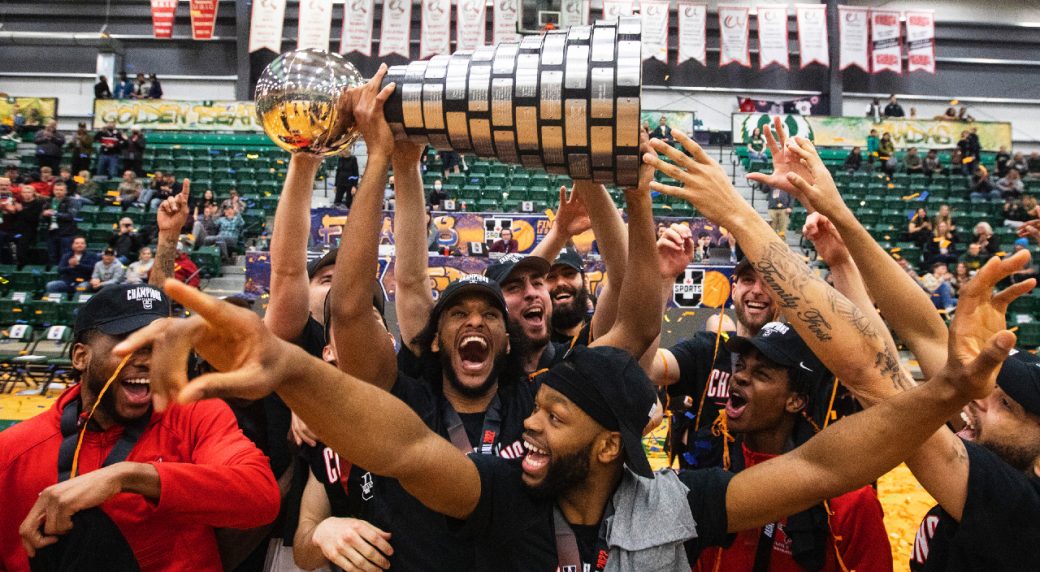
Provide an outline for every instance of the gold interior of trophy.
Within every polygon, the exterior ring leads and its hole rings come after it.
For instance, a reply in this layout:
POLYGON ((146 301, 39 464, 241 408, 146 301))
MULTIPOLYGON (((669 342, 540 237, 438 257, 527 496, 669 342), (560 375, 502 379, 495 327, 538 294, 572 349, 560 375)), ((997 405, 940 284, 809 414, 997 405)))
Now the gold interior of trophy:
POLYGON ((262 125, 265 132, 280 148, 293 152, 303 152, 329 156, 335 155, 356 141, 360 135, 359 129, 352 125, 339 132, 343 122, 339 120, 337 109, 333 101, 309 99, 289 99, 272 105, 261 114, 262 125))

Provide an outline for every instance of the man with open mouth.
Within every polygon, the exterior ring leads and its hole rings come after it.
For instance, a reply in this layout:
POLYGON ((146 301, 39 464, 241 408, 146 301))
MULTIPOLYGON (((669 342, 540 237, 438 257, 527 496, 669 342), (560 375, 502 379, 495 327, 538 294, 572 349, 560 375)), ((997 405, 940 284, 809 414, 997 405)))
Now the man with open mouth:
POLYGON ((147 285, 111 285, 92 297, 78 311, 70 357, 81 381, 60 395, 53 408, 0 434, 0 570, 29 571, 29 557, 35 556, 34 564, 71 569, 91 569, 102 562, 114 569, 169 570, 220 569, 215 527, 251 528, 269 523, 278 515, 279 490, 265 456, 242 434, 229 407, 219 399, 187 406, 173 405, 161 413, 153 410, 151 356, 148 350, 135 351, 123 364, 111 349, 137 330, 169 315, 171 305, 162 291, 147 285), (83 429, 82 445, 76 444, 83 429))
POLYGON ((591 319, 590 312, 590 294, 586 277, 584 261, 579 253, 572 246, 563 249, 552 264, 546 278, 548 283, 552 303, 551 336, 553 342, 564 343, 574 346, 587 346, 590 342, 591 319))
MULTIPOLYGON (((821 386, 827 386, 832 377, 791 326, 780 322, 765 324, 754 337, 732 336, 725 346, 736 356, 725 408, 729 431, 736 440, 728 445, 729 453, 723 468, 735 473, 772 459, 803 444, 820 429, 809 415, 810 406, 821 386)), ((763 527, 738 532, 731 546, 704 552, 700 558, 701 570, 740 571, 756 569, 785 570, 840 570, 842 563, 849 570, 892 570, 891 551, 880 504, 873 488, 869 485, 831 499, 763 527)))

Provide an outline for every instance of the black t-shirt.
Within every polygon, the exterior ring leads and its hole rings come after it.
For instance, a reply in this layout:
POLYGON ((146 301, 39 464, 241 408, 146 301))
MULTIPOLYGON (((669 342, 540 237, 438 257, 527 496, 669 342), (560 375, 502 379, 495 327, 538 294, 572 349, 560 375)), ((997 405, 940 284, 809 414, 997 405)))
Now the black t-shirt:
POLYGON ((591 319, 586 319, 583 326, 577 336, 571 336, 555 331, 551 333, 551 341, 556 343, 565 345, 569 348, 576 346, 588 346, 590 342, 591 324, 591 319))
POLYGON ((537 366, 537 370, 548 369, 562 362, 571 349, 569 339, 567 343, 562 343, 550 341, 540 356, 537 366))
POLYGON ((351 463, 341 457, 323 443, 319 442, 315 447, 304 445, 300 453, 311 473, 323 487, 329 501, 332 517, 360 517, 363 513, 363 497, 371 495, 371 491, 366 492, 366 483, 362 478, 366 472, 362 470, 355 470, 351 463))
POLYGON ((960 524, 938 506, 931 510, 922 522, 911 557, 910 568, 915 572, 947 571, 952 572, 988 570, 1040 570, 1040 479, 1031 470, 1028 474, 1015 469, 985 447, 965 441, 969 464, 967 496, 960 524))
POLYGON ((679 366, 679 380, 667 388, 672 413, 672 447, 680 461, 680 467, 686 469, 722 466, 723 439, 712 435, 711 426, 725 406, 729 393, 729 381, 732 371, 732 356, 725 346, 725 342, 733 333, 724 333, 718 343, 718 352, 715 356, 716 334, 708 332, 698 332, 691 337, 678 343, 670 349, 679 366), (702 395, 705 400, 700 408, 702 395), (681 442, 686 436, 686 443, 681 442))
MULTIPOLYGON (((475 539, 478 549, 476 571, 522 571, 543 572, 556 570, 558 562, 554 525, 554 500, 532 497, 522 482, 522 471, 518 462, 484 456, 470 455, 481 478, 481 495, 473 514, 460 526, 460 536, 475 539)), ((693 563, 703 548, 722 545, 728 540, 725 501, 727 487, 733 475, 718 469, 679 472, 679 479, 690 489, 687 497, 696 526, 697 538, 686 542, 687 553, 693 563)), ((592 545, 581 527, 573 527, 582 559, 592 558, 599 525, 593 527, 592 545)))
POLYGON ((309 315, 306 323, 298 338, 292 342, 306 351, 311 355, 322 359, 324 347, 326 346, 325 331, 323 326, 316 320, 309 315))

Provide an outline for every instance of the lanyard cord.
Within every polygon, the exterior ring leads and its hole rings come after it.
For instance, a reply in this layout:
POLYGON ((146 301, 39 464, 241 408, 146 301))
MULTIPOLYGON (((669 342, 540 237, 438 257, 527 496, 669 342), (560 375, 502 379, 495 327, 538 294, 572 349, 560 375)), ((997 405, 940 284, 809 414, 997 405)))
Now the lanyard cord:
POLYGON ((127 354, 119 364, 113 373, 102 388, 88 414, 82 420, 82 424, 73 457, 69 479, 76 477, 78 472, 78 461, 83 441, 87 427, 95 412, 101 402, 102 398, 126 365, 133 354, 127 354))

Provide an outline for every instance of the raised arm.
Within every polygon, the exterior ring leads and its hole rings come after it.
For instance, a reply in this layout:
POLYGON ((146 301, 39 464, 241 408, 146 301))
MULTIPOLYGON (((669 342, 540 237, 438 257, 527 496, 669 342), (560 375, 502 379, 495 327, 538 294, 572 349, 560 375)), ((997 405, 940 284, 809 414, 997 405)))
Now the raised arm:
POLYGON ((398 377, 394 347, 381 318, 373 310, 373 283, 378 261, 378 251, 382 214, 383 193, 387 179, 387 172, 394 146, 393 136, 383 114, 383 104, 393 91, 393 83, 380 91, 379 87, 386 70, 384 64, 372 80, 349 99, 351 109, 340 109, 341 113, 353 113, 368 148, 368 162, 346 223, 329 294, 333 337, 336 349, 337 365, 341 370, 361 379, 368 380, 388 391, 398 377))
POLYGON ((189 212, 188 201, 190 194, 190 179, 184 179, 181 192, 164 200, 156 211, 157 225, 159 231, 157 245, 154 256, 154 261, 149 277, 149 284, 161 288, 167 278, 174 278, 177 245, 181 231, 187 219, 189 212))
POLYGON ((320 157, 300 153, 292 154, 275 215, 274 227, 270 245, 271 276, 270 281, 270 297, 264 321, 274 334, 285 340, 293 340, 299 337, 310 315, 311 302, 309 296, 306 253, 310 234, 310 214, 314 180, 322 161, 320 157))
POLYGON ((408 141, 397 141, 392 159, 395 181, 396 210, 394 220, 395 246, 395 305, 402 345, 417 355, 421 355, 421 348, 412 343, 426 325, 433 306, 433 300, 428 271, 428 251, 425 200, 420 164, 423 148, 408 141))
POLYGON ((480 480, 474 465, 447 441, 433 433, 409 407, 390 394, 306 354, 304 350, 274 336, 251 311, 225 303, 173 281, 166 282, 168 295, 192 311, 191 319, 162 319, 135 333, 112 350, 120 356, 144 347, 152 347, 152 395, 158 409, 162 410, 171 398, 187 404, 205 398, 234 397, 257 400, 275 390, 325 443, 342 456, 372 472, 399 480, 405 489, 432 510, 463 520, 475 509, 481 491, 480 480), (206 374, 187 383, 186 363, 192 347, 221 373, 206 374))
MULTIPOLYGON (((661 306, 663 315, 673 291, 674 280, 693 260, 694 252, 692 233, 688 226, 673 223, 658 239, 657 244, 661 282, 661 306)), ((681 373, 679 364, 673 353, 667 349, 660 348, 660 336, 658 336, 640 360, 641 365, 655 385, 672 385, 678 381, 681 373)))
POLYGON ((540 257, 552 263, 570 240, 575 236, 588 230, 592 227, 583 195, 579 189, 592 184, 587 181, 577 181, 569 194, 566 188, 561 186, 559 194, 559 206, 554 218, 552 226, 548 232, 532 251, 531 255, 540 257))

